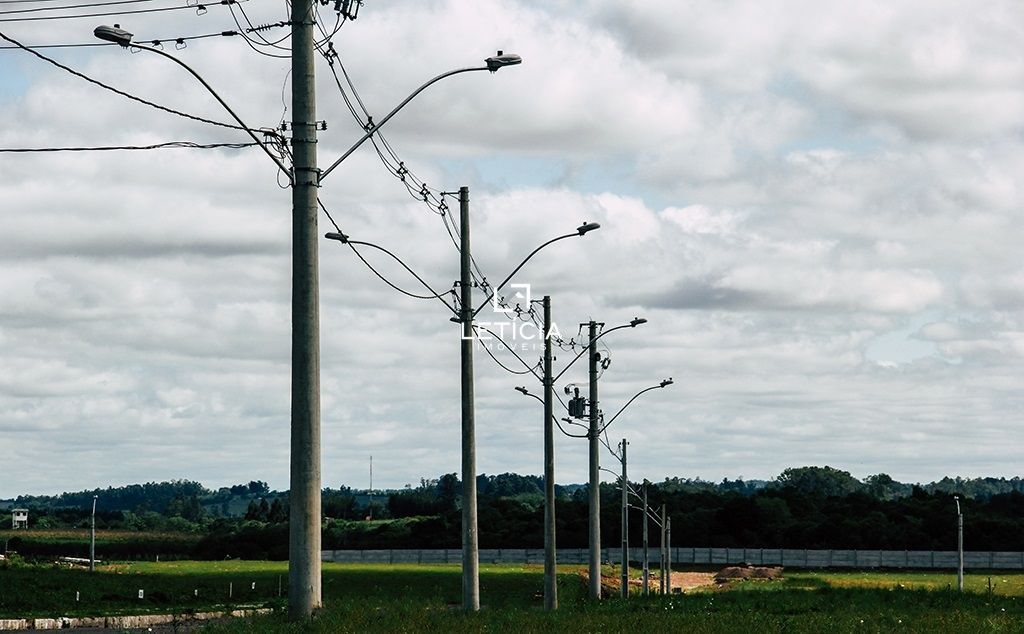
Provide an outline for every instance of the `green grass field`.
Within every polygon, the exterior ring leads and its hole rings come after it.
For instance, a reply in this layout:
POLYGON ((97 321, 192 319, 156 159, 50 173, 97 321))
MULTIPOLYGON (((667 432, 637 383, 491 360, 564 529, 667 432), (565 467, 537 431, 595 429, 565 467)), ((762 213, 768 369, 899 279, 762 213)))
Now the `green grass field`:
MULTIPOLYGON (((560 567, 560 609, 556 614, 541 610, 542 569, 538 566, 481 566, 481 595, 484 608, 479 614, 464 615, 458 608, 461 591, 458 565, 358 565, 324 564, 324 609, 313 624, 292 625, 281 615, 218 623, 209 628, 216 632, 390 632, 394 631, 515 632, 622 632, 631 630, 709 632, 1024 632, 1024 574, 992 573, 993 595, 987 595, 987 574, 968 574, 966 595, 946 590, 956 580, 953 574, 898 572, 787 572, 782 581, 743 581, 727 588, 708 588, 670 597, 632 597, 627 603, 612 597, 596 605, 586 600, 586 590, 575 566, 560 567)), ((0 569, 0 617, 116 614, 185 611, 231 606, 285 605, 278 595, 278 581, 288 581, 285 562, 236 561, 136 563, 105 567, 91 576, 87 571, 36 567, 0 569), (145 589, 145 599, 137 599, 138 589, 145 589)))

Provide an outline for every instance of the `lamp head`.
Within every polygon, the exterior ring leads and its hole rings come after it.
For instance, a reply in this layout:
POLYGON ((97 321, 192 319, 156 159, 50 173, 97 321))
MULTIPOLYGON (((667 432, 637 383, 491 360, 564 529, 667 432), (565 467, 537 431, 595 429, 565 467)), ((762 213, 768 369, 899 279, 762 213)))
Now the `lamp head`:
POLYGON ((642 324, 647 323, 647 320, 644 318, 635 318, 628 324, 632 327, 635 327, 642 324))
POLYGON ((342 233, 333 232, 325 233, 325 238, 339 241, 343 243, 348 243, 349 237, 342 233))
POLYGON ((659 387, 663 388, 674 383, 673 379, 670 376, 669 378, 661 381, 659 385, 659 387))
POLYGON ((587 232, 598 229, 600 228, 600 224, 596 223, 586 222, 576 229, 578 233, 581 236, 585 235, 587 232))
POLYGON ((125 30, 121 29, 119 24, 115 24, 113 27, 105 25, 98 26, 94 30, 94 36, 99 39, 115 43, 123 47, 130 46, 133 34, 125 30))
POLYGON ((528 391, 526 387, 520 386, 513 388, 517 391, 525 395, 528 395, 528 391))
POLYGON ((485 60, 488 70, 493 73, 502 67, 520 64, 522 62, 522 58, 518 55, 512 54, 505 54, 500 49, 495 56, 490 57, 485 60))

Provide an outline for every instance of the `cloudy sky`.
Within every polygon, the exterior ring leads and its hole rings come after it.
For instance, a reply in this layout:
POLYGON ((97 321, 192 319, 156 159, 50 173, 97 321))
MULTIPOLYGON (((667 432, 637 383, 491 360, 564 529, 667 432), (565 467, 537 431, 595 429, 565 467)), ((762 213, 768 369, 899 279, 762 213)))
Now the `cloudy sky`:
MULTIPOLYGON (((635 392, 671 375, 676 385, 647 394, 616 420, 609 439, 629 438, 631 477, 771 478, 790 466, 827 464, 863 476, 884 471, 903 481, 928 481, 945 476, 1019 476, 1024 358, 1024 267, 1020 259, 1024 157, 1024 9, 1016 2, 762 2, 448 0, 369 2, 332 40, 366 107, 378 119, 425 79, 503 50, 523 56, 522 66, 452 77, 427 90, 387 125, 387 138, 405 166, 435 189, 471 188, 475 257, 490 281, 501 280, 533 247, 586 221, 601 222, 602 230, 543 250, 514 280, 553 297, 554 320, 568 339, 591 317, 612 326, 643 315, 650 323, 606 337, 612 363, 601 378, 602 408, 611 414, 635 392)), ((0 155, 0 448, 0 498, 180 477, 217 487, 258 478, 281 490, 288 486, 290 199, 267 156, 252 148, 0 155)), ((459 469, 458 329, 440 303, 408 298, 387 287, 343 246, 321 242, 323 484, 366 487, 371 454, 376 487, 398 487, 459 469)), ((18 49, 0 49, 0 148, 246 142, 246 135, 162 112, 101 89, 18 49)), ((391 248, 438 289, 450 289, 459 260, 437 210, 412 197, 367 144, 326 179, 320 197, 347 234, 391 248)), ((512 387, 540 388, 535 378, 510 375, 477 350, 478 469, 484 473, 542 472, 541 409, 512 387)), ((252 127, 287 121, 288 60, 261 55, 238 37, 215 37, 164 48, 197 69, 252 127)), ((195 81, 167 59, 110 46, 39 50, 90 77, 171 108, 219 121, 228 117, 195 81)), ((143 40, 208 34, 236 28, 227 6, 211 5, 203 16, 190 9, 113 17, 24 21, 47 13, 0 14, 0 32, 27 45, 91 42, 95 25, 117 22, 143 40)), ((320 164, 329 164, 361 134, 323 59, 318 61, 320 164)), ((560 437, 556 457, 558 482, 586 480, 586 443, 560 437)), ((252 0, 242 5, 254 25, 286 20, 282 3, 252 0)), ((398 286, 422 293, 399 267, 367 250, 365 256, 398 286)), ((587 380, 580 363, 558 385, 587 380)), ((273 42, 286 34, 279 28, 263 32, 273 42)), ((572 357, 559 350, 557 368, 572 357)))

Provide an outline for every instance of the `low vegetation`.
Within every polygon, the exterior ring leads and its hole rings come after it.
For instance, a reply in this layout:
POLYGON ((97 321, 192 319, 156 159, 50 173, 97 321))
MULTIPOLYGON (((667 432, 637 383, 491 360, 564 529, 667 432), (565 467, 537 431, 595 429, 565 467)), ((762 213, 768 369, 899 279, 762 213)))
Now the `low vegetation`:
MULTIPOLYGON (((992 574, 993 592, 988 592, 989 574, 968 574, 966 595, 947 589, 956 579, 950 574, 859 572, 786 572, 782 580, 740 581, 693 590, 684 595, 633 597, 627 602, 613 597, 596 604, 587 600, 585 586, 576 567, 562 566, 559 580, 561 609, 554 614, 541 610, 542 569, 538 566, 481 566, 481 593, 484 610, 467 616, 458 609, 461 595, 460 574, 458 565, 325 565, 324 569, 324 608, 313 625, 289 623, 282 612, 270 616, 221 622, 211 632, 252 632, 501 631, 530 632, 553 631, 824 632, 1005 632, 1020 631, 1024 618, 1024 573, 992 574)), ((287 571, 284 562, 231 561, 215 562, 149 562, 102 567, 98 573, 54 567, 30 566, 0 568, 0 618, 13 617, 189 611, 234 606, 269 605, 283 610, 285 599, 278 596, 278 582, 286 595, 287 571)))

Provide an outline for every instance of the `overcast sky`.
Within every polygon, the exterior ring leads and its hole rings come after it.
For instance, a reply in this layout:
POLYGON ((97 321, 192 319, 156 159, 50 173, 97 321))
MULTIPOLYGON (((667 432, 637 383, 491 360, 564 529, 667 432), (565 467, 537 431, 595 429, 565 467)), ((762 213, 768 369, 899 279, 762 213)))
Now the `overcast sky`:
MULTIPOLYGON (((371 1, 332 40, 365 105, 378 119, 427 78, 504 50, 523 56, 522 66, 448 78, 418 97, 384 128, 395 152, 418 177, 446 192, 470 186, 475 258, 492 283, 502 279, 533 247, 586 221, 601 222, 602 230, 543 250, 513 281, 553 297, 554 320, 567 339, 589 318, 614 326, 640 315, 650 323, 606 337, 611 364, 601 378, 602 409, 610 415, 635 392, 671 375, 676 384, 638 399, 610 428, 610 440, 630 439, 630 477, 772 478, 787 467, 828 464, 862 477, 883 471, 903 481, 928 481, 945 476, 1020 476, 1024 334, 1024 266, 1021 261, 1024 152, 1024 10, 1018 2, 863 2, 371 1)), ((0 448, 0 498, 185 477, 213 487, 260 479, 281 490, 288 487, 290 307, 290 192, 278 186, 273 163, 258 150, 180 150, 0 155, 0 448)), ((408 298, 388 288, 340 244, 321 239, 323 484, 366 487, 371 454, 375 487, 398 487, 459 469, 459 330, 440 303, 408 298)), ((0 49, 0 148, 247 141, 245 134, 168 114, 113 94, 18 50, 0 49)), ((320 197, 347 234, 391 248, 438 289, 451 289, 459 259, 437 211, 412 198, 367 144, 325 179, 320 197)), ((538 474, 542 468, 541 405, 512 391, 519 384, 540 392, 537 379, 507 374, 479 349, 476 356, 478 471, 538 474)), ((216 37, 165 48, 198 70, 251 126, 274 126, 286 118, 288 60, 261 56, 238 37, 216 37)), ((222 121, 228 117, 195 81, 167 59, 112 47, 41 50, 97 80, 169 107, 222 121)), ((90 42, 96 24, 118 22, 142 40, 196 35, 236 28, 225 6, 213 5, 200 17, 193 9, 103 18, 0 22, 0 31, 28 45, 90 42)), ((317 65, 320 164, 328 165, 360 135, 322 58, 317 65)), ((585 440, 557 439, 557 481, 586 480, 585 440)), ((253 0, 243 5, 254 24, 285 20, 283 3, 253 0)), ((423 292, 402 270, 367 250, 382 273, 404 289, 423 292)), ((587 381, 582 362, 558 384, 587 381)), ((556 369, 572 357, 559 350, 556 369)))

